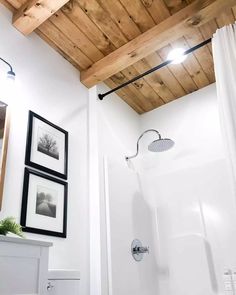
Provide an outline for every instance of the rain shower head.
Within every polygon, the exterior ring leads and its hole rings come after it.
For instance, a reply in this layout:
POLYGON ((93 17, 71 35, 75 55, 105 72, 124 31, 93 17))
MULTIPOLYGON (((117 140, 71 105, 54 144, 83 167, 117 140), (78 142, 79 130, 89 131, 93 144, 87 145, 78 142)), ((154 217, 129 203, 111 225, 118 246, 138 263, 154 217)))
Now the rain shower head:
POLYGON ((161 138, 159 139, 158 139, 150 143, 148 147, 148 150, 152 152, 161 152, 166 151, 170 149, 174 146, 174 141, 170 139, 166 138, 161 138))
POLYGON ((152 152, 161 152, 166 151, 172 148, 174 145, 175 144, 173 140, 166 138, 162 138, 160 134, 157 130, 153 129, 148 129, 142 133, 138 139, 137 144, 137 150, 135 155, 128 157, 126 155, 126 160, 128 160, 137 156, 139 152, 139 142, 140 140, 143 136, 145 134, 148 132, 154 132, 158 135, 158 139, 156 140, 155 140, 148 145, 148 150, 152 152))

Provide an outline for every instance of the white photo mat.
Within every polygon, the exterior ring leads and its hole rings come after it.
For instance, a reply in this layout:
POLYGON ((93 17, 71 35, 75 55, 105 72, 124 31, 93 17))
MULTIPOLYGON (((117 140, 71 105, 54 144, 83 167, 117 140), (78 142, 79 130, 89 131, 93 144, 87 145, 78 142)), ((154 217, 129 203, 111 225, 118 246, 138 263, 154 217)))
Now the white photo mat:
POLYGON ((24 231, 55 236, 66 237, 67 209, 67 183, 61 180, 33 170, 25 167, 24 183, 21 216, 21 223, 24 231))
POLYGON ((39 118, 34 117, 33 120, 32 136, 31 155, 31 161, 40 165, 42 165, 50 169, 52 169, 58 172, 63 174, 64 172, 65 151, 65 134, 61 132, 47 124, 38 119, 39 118), (45 134, 49 135, 52 138, 57 142, 57 146, 59 155, 59 159, 53 158, 53 157, 38 151, 38 145, 40 137, 42 138, 45 134))
POLYGON ((26 165, 56 176, 67 180, 68 160, 68 132, 61 128, 55 125, 44 118, 33 112, 29 110, 29 115, 28 128, 26 149, 25 162, 26 165))

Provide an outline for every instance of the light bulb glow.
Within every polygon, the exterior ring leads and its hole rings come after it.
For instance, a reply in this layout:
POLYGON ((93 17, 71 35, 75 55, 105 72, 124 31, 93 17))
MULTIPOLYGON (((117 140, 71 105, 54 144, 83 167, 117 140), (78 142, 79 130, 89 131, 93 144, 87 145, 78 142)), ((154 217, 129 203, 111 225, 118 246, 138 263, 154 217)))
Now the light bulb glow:
POLYGON ((187 57, 187 55, 184 55, 185 50, 182 48, 176 48, 172 50, 171 50, 167 57, 167 59, 173 61, 170 63, 174 64, 178 64, 183 62, 187 57))

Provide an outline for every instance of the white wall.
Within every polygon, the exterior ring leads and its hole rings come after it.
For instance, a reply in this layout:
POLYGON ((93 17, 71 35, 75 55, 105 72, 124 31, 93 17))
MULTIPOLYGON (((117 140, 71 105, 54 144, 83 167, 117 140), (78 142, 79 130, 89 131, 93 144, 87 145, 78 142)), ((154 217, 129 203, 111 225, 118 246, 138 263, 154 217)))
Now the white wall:
MULTIPOLYGON (((0 219, 6 216, 15 216, 19 222, 22 194, 25 149, 28 115, 30 109, 63 128, 69 132, 69 173, 68 182, 69 186, 68 197, 68 235, 66 239, 29 234, 25 235, 31 238, 52 241, 54 245, 50 252, 50 259, 49 264, 50 268, 73 268, 81 271, 81 294, 85 295, 89 294, 89 214, 87 186, 88 182, 87 167, 87 106, 88 92, 86 88, 80 84, 78 71, 73 68, 70 64, 52 49, 42 40, 37 35, 33 34, 26 38, 11 26, 11 15, 4 7, 0 5, 0 36, 1 40, 0 51, 0 56, 11 62, 17 75, 16 92, 11 102, 12 108, 12 113, 4 193, 3 207, 0 213, 0 219)), ((2 79, 0 85, 0 100, 8 100, 7 94, 3 92, 2 79)), ((7 68, 0 64, 1 80, 7 68)))
MULTIPOLYGON (((116 157, 121 157, 125 156, 127 152, 131 152, 135 150, 135 146, 134 144, 140 131, 140 116, 132 109, 122 100, 114 93, 106 97, 105 97, 103 101, 97 100, 98 110, 98 120, 99 140, 101 147, 101 153, 104 155, 116 157)), ((98 93, 103 93, 109 90, 105 85, 99 85, 97 89, 98 93)))

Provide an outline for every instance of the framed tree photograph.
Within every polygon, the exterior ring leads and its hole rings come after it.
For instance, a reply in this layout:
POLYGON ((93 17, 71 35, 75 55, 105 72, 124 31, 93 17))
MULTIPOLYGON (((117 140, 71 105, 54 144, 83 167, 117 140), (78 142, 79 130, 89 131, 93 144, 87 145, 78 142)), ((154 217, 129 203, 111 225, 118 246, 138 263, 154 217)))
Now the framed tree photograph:
POLYGON ((33 170, 25 167, 22 204, 21 213, 21 224, 24 230, 22 231, 40 234, 61 237, 66 238, 67 216, 67 183, 64 181, 33 170))
POLYGON ((68 132, 61 128, 48 121, 37 114, 29 110, 28 128, 26 148, 25 163, 27 165, 64 179, 67 179, 68 161, 68 132))

